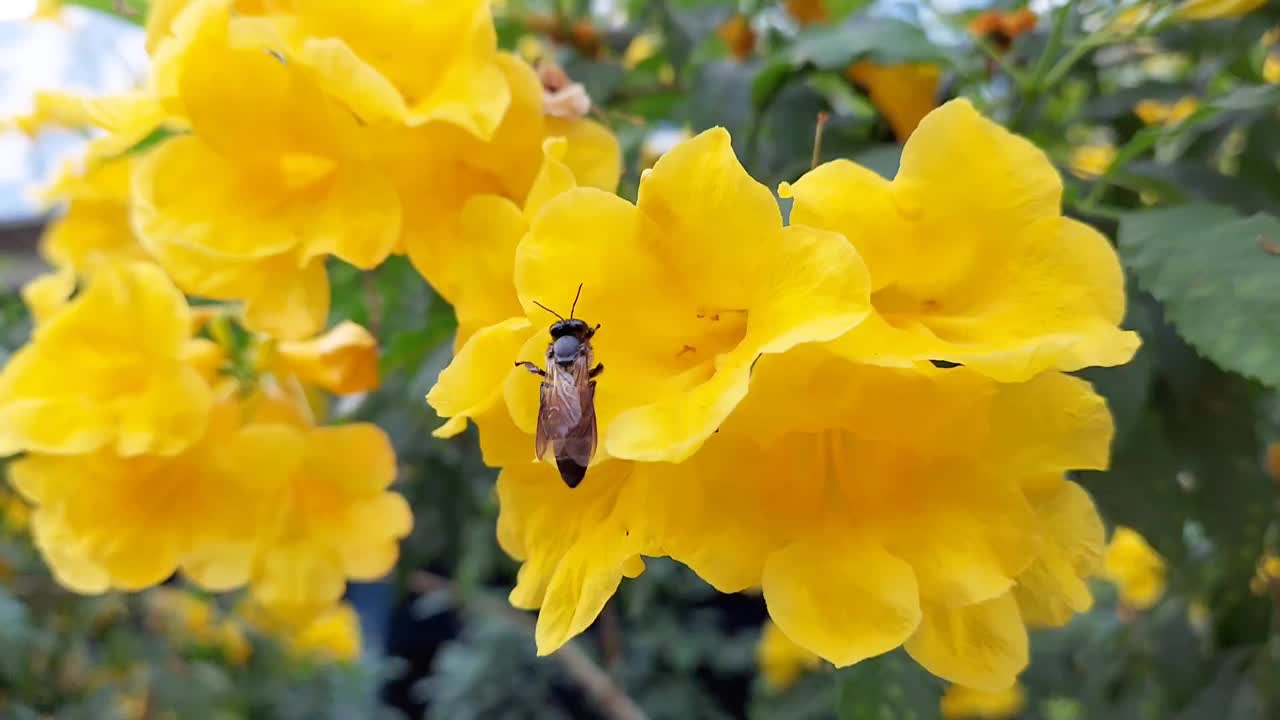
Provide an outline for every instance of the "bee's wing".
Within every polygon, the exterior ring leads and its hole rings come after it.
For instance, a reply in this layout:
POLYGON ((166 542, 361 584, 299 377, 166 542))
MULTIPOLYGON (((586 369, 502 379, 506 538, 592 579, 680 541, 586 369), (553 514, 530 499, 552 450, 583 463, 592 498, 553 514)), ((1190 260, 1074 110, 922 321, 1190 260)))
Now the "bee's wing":
POLYGON ((553 447, 558 454, 560 443, 582 420, 582 398, 574 373, 565 371, 556 363, 548 363, 547 374, 541 386, 539 412, 536 431, 535 446, 538 459, 547 459, 547 451, 553 447))
POLYGON ((588 466, 597 444, 597 429, 594 403, 595 381, 589 381, 579 386, 580 406, 582 410, 581 418, 564 438, 556 453, 557 457, 567 457, 583 468, 588 466))

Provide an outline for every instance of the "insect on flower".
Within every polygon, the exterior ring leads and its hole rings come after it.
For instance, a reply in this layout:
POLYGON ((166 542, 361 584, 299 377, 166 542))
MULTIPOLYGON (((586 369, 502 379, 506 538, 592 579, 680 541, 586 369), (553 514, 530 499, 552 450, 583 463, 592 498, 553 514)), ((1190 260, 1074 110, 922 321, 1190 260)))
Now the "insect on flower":
POLYGON ((580 283, 568 319, 540 303, 535 304, 559 318, 550 328, 551 341, 546 350, 546 370, 526 360, 515 364, 543 378, 540 388, 540 403, 536 431, 536 455, 543 460, 550 448, 553 452, 556 464, 562 478, 570 488, 576 487, 583 479, 597 443, 597 430, 594 404, 595 380, 604 370, 603 364, 593 364, 594 357, 590 341, 601 325, 591 327, 583 320, 573 318, 582 288, 580 283))

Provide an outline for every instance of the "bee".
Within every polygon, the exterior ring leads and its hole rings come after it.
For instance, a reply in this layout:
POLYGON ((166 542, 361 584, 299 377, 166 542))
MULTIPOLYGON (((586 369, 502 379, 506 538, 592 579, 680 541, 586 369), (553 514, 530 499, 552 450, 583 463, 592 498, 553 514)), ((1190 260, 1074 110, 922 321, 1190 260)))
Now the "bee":
POLYGON ((594 403, 596 380, 604 370, 603 364, 593 364, 594 356, 590 341, 601 325, 590 326, 583 320, 574 318, 574 312, 583 287, 579 284, 568 319, 538 302, 533 303, 559 318, 550 327, 551 340, 546 351, 546 370, 531 362, 523 361, 514 364, 542 378, 535 444, 537 457, 545 459, 548 449, 552 450, 561 478, 571 488, 577 487, 583 479, 597 444, 597 430, 594 403))

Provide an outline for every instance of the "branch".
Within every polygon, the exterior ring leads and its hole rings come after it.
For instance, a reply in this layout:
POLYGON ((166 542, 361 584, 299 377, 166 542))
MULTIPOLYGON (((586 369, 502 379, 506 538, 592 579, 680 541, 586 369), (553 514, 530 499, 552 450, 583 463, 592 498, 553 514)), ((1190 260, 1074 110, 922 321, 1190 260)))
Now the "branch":
MULTIPOLYGON (((561 663, 568 674, 595 704, 605 717, 615 720, 648 720, 648 716, 602 668, 572 640, 563 646, 553 655, 561 663)), ((523 630, 532 638, 535 630, 535 623, 528 615, 485 593, 463 593, 451 579, 423 571, 416 571, 409 576, 407 584, 412 591, 423 593, 447 591, 460 604, 487 616, 500 618, 523 630)))

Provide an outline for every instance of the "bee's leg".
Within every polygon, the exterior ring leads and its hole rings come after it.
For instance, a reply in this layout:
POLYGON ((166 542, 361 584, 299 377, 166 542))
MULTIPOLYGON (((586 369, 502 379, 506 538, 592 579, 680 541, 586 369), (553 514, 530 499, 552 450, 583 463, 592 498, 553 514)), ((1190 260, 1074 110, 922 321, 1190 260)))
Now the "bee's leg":
POLYGON ((523 367, 530 372, 536 375, 544 377, 546 376, 546 372, 531 362, 525 361, 521 362, 516 362, 515 367, 523 367))
POLYGON ((592 379, 596 378, 603 373, 604 367, 602 363, 598 363, 594 368, 590 370, 588 377, 592 379))
POLYGON ((589 339, 594 336, 594 335, 600 328, 602 324, 597 324, 596 326, 590 329, 587 335, 587 339, 589 339))

